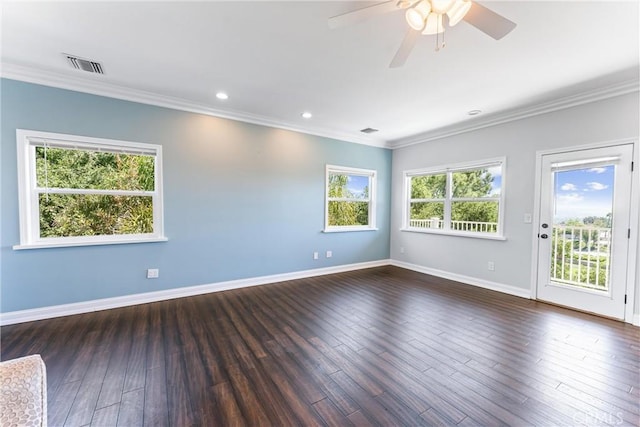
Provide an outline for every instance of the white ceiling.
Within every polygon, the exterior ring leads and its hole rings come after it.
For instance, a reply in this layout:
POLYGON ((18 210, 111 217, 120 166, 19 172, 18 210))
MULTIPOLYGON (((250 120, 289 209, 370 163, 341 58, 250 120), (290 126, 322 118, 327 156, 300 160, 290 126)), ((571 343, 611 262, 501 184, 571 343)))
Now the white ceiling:
POLYGON ((639 2, 480 1, 486 6, 517 23, 517 29, 498 42, 464 22, 446 31, 446 49, 435 52, 435 36, 422 36, 404 67, 397 69, 387 68, 407 29, 402 12, 395 12, 344 28, 329 30, 328 17, 365 6, 371 2, 338 1, 116 2, 2 2, 2 76, 175 107, 353 141, 393 147, 437 136, 452 130, 485 125, 546 107, 574 102, 600 92, 637 90, 639 55, 639 2), (93 75, 70 68, 62 52, 102 62, 106 75, 93 75), (216 100, 215 92, 225 90, 231 97, 225 101, 216 100), (368 136, 358 131, 368 126, 381 130, 368 136), (466 114, 472 108, 484 111, 474 119, 466 114), (299 116, 306 109, 314 114, 309 121, 299 116))

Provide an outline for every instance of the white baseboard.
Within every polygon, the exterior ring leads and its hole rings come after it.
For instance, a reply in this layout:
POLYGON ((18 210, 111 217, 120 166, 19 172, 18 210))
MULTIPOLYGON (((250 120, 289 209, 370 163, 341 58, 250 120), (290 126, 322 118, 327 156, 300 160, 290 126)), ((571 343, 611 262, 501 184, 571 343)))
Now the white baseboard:
MULTIPOLYGON (((431 268, 395 260, 387 259, 375 261, 352 264, 280 274, 228 281, 132 295, 94 300, 4 313, 0 313, 0 326, 65 316, 154 302, 241 288, 261 285, 363 269, 390 265, 471 285, 529 299, 531 298, 530 290, 431 268)), ((634 314, 633 325, 640 326, 640 314, 634 314)))
POLYGON ((500 283, 458 274, 431 268, 396 260, 391 260, 389 264, 402 268, 455 281, 508 294, 528 299, 531 299, 530 290, 500 283))
POLYGON ((337 266, 280 274, 228 281, 145 293, 66 304, 4 313, 0 313, 0 325, 7 325, 103 310, 167 300, 228 290, 318 276, 389 265, 391 260, 382 260, 337 266))

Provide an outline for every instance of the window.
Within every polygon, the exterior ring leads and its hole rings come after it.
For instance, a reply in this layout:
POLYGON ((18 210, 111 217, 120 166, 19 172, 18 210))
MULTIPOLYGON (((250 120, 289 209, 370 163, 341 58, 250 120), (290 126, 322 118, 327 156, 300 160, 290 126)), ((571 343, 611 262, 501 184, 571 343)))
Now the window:
POLYGON ((127 142, 23 130, 17 130, 20 215, 20 243, 15 249, 100 244, 159 241, 166 240, 163 234, 161 162, 161 146, 148 144, 127 142))
POLYGON ((326 199, 325 232, 375 230, 375 195, 376 171, 326 165, 326 199))
POLYGON ((406 197, 404 230, 503 239, 502 225, 503 193, 504 186, 503 173, 505 158, 478 163, 436 168, 405 172, 405 191, 406 197))

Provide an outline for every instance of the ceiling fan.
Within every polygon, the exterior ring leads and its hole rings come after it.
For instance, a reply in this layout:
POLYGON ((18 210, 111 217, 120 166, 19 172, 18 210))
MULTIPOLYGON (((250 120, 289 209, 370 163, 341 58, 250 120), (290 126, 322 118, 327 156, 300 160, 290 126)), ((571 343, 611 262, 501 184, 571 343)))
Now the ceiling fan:
POLYGON ((378 15, 398 10, 405 9, 405 15, 409 28, 399 48, 390 64, 391 68, 401 67, 406 61, 421 34, 436 35, 436 50, 444 46, 445 20, 448 27, 452 27, 462 20, 467 22, 496 40, 503 38, 516 27, 515 23, 484 6, 472 0, 389 0, 329 18, 328 24, 331 29, 338 28, 366 20, 378 15), (438 37, 441 33, 443 42, 439 44, 438 37))

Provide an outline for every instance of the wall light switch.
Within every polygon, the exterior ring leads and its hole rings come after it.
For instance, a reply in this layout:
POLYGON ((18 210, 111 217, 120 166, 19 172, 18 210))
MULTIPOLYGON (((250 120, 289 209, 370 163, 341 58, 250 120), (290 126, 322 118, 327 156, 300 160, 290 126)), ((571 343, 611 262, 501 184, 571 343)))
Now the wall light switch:
POLYGON ((525 213, 524 216, 524 223, 532 223, 532 214, 530 213, 525 213))
POLYGON ((319 254, 318 252, 314 252, 313 254, 313 258, 314 260, 318 260, 319 258, 319 254))

